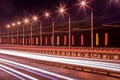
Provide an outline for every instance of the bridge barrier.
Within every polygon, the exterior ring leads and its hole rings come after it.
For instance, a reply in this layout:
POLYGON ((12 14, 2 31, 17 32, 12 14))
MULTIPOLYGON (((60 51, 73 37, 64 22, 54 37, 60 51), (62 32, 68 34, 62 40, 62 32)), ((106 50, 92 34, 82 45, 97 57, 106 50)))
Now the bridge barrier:
POLYGON ((96 48, 92 49, 88 47, 81 47, 83 48, 79 47, 74 48, 76 47, 67 48, 69 47, 54 47, 42 46, 44 47, 39 46, 35 46, 21 45, 10 45, 0 44, 0 48, 3 49, 15 50, 19 51, 30 52, 44 54, 55 55, 62 56, 66 56, 79 57, 88 58, 107 59, 115 59, 119 60, 120 58, 120 49, 118 48, 96 48))

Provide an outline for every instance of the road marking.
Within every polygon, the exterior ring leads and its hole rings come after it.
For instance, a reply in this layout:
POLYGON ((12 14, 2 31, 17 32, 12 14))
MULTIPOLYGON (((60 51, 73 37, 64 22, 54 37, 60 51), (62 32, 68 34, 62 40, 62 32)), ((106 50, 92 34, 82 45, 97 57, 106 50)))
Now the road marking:
POLYGON ((9 71, 1 67, 0 66, 0 70, 1 70, 14 76, 20 80, 25 80, 25 79, 9 71))
POLYGON ((23 64, 15 62, 8 60, 2 59, 0 58, 1 61, 7 62, 12 64, 21 66, 22 67, 30 69, 41 72, 42 73, 43 73, 54 76, 68 80, 75 80, 72 78, 61 75, 51 72, 44 70, 43 70, 39 68, 37 68, 23 64))
POLYGON ((0 64, 0 67, 4 68, 8 70, 18 74, 30 79, 31 80, 39 80, 36 78, 32 77, 28 75, 18 71, 8 67, 0 64))

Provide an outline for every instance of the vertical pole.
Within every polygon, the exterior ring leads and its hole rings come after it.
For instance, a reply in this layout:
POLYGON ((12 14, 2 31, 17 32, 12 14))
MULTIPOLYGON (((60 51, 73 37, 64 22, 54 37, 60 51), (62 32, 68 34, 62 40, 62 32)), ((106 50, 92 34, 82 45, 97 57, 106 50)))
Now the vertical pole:
POLYGON ((17 28, 17 46, 19 42, 18 39, 18 26, 17 28))
POLYGON ((32 45, 32 24, 31 26, 31 47, 32 45))
POLYGON ((71 25, 71 21, 70 23, 71 19, 70 21, 70 14, 69 16, 69 23, 68 21, 69 25, 68 29, 69 31, 68 30, 69 42, 69 49, 71 46, 71 32, 70 34, 71 29, 70 31, 71 25))
POLYGON ((23 27, 23 46, 24 44, 24 25, 23 27))
POLYGON ((12 46, 13 44, 13 28, 12 30, 12 46))
POLYGON ((91 47, 93 50, 93 10, 91 8, 91 47))
POLYGON ((42 46, 42 23, 40 21, 40 46, 42 46))
POLYGON ((52 46, 54 46, 54 19, 52 17, 52 33, 53 39, 52 46))
POLYGON ((8 31, 8 39, 7 37, 8 41, 7 39, 7 44, 9 44, 9 29, 8 31))

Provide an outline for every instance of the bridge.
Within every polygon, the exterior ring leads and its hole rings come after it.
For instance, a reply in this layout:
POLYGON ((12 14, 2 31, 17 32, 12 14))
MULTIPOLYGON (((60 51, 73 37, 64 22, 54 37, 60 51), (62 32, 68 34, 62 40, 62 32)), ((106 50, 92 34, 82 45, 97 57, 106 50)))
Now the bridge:
MULTIPOLYGON (((88 2, 85 0, 80 0, 78 1, 80 8, 80 9, 85 10, 87 15, 89 15, 84 18, 84 17, 82 16, 86 14, 77 15, 77 12, 73 11, 77 9, 72 6, 73 2, 67 3, 73 7, 71 7, 69 14, 65 6, 61 5, 60 6, 57 12, 50 13, 49 11, 45 11, 44 15, 40 15, 40 14, 27 17, 17 20, 8 23, 0 27, 0 70, 1 74, 0 75, 0 79, 5 80, 11 79, 14 80, 82 80, 119 80, 120 78, 120 41, 119 37, 120 26, 120 22, 118 19, 120 16, 116 11, 118 12, 118 10, 114 8, 113 13, 115 9, 115 14, 111 14, 103 15, 103 10, 101 14, 98 8, 98 12, 94 11, 94 8, 96 9, 96 7, 91 8, 89 5, 90 2, 88 2), (79 20, 78 17, 83 18, 83 20, 79 20), (96 14, 102 15, 104 16, 99 16, 96 14), (59 14, 58 18, 56 16, 59 14)), ((111 5, 113 3, 117 4, 119 1, 116 0, 111 3, 111 1, 110 0, 111 5)), ((103 1, 96 1, 97 5, 98 4, 97 2, 101 3, 103 1)), ((41 0, 40 3, 42 2, 41 0)))

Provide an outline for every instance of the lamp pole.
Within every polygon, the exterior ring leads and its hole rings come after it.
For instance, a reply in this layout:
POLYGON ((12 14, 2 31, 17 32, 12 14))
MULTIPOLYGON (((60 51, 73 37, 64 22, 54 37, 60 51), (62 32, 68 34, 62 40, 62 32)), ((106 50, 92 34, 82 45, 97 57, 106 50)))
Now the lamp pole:
POLYGON ((32 24, 31 27, 31 47, 32 45, 32 34, 33 36, 32 29, 32 24))
POLYGON ((49 18, 49 16, 52 20, 52 46, 54 46, 54 28, 55 22, 54 24, 54 19, 51 15, 50 17, 50 13, 48 12, 47 12, 45 13, 45 17, 49 18))
POLYGON ((12 30, 12 46, 13 44, 13 28, 12 30))
POLYGON ((55 23, 54 22, 54 18, 52 18, 52 35, 53 39, 52 46, 54 46, 54 27, 55 23))
MULTIPOLYGON (((8 32, 8 41, 7 39, 8 42, 7 43, 9 44, 9 29, 8 32)), ((7 28, 10 28, 10 25, 7 25, 7 28)))
POLYGON ((94 32, 92 31, 94 31, 93 26, 94 26, 93 19, 93 9, 89 9, 91 10, 91 48, 93 49, 94 48, 93 41, 93 36, 94 32))
MULTIPOLYGON (((70 14, 67 13, 68 17, 68 34, 69 42, 68 46, 70 49, 71 45, 71 21, 70 14)), ((66 11, 66 10, 64 6, 60 6, 59 11, 62 15, 67 12, 66 11)))
MULTIPOLYGON (((89 6, 91 13, 91 23, 90 21, 91 25, 91 49, 95 48, 94 47, 94 46, 93 39, 94 41, 93 37, 94 27, 93 29, 94 25, 93 14, 93 9, 90 7, 89 6)), ((83 8, 84 7, 87 5, 87 2, 84 0, 83 1, 82 0, 80 4, 83 8)))
POLYGON ((71 46, 71 19, 69 14, 68 13, 69 18, 68 21, 69 25, 68 29, 69 31, 68 30, 69 40, 69 49, 71 46))
POLYGON ((17 40, 16 44, 18 45, 18 26, 17 29, 17 40))
POLYGON ((17 24, 18 24, 17 31, 17 45, 19 45, 19 31, 18 27, 19 27, 21 23, 18 21, 17 24))
POLYGON ((42 46, 42 22, 40 20, 40 46, 42 46))
POLYGON ((23 40, 22 44, 24 45, 24 25, 23 28, 23 39, 22 42, 23 40))

